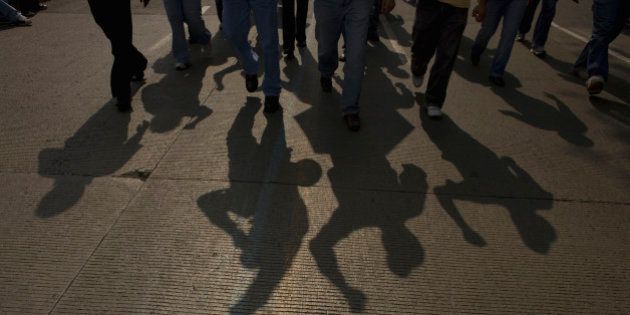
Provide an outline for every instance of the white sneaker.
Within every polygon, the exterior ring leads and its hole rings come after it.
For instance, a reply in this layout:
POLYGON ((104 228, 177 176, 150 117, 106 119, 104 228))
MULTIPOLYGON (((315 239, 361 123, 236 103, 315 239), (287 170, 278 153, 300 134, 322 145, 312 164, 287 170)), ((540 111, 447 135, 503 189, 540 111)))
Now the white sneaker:
POLYGON ((423 75, 419 76, 412 75, 413 86, 414 85, 416 87, 421 87, 423 83, 424 79, 424 77, 423 75))
POLYGON ((428 117, 434 119, 438 119, 442 117, 442 112, 440 108, 440 107, 433 105, 428 105, 426 108, 427 113, 428 117))
POLYGON ((586 82, 586 86, 588 91, 590 95, 594 95, 598 94, 602 91, 604 86, 604 82, 605 82, 603 77, 599 75, 594 75, 589 78, 586 82))

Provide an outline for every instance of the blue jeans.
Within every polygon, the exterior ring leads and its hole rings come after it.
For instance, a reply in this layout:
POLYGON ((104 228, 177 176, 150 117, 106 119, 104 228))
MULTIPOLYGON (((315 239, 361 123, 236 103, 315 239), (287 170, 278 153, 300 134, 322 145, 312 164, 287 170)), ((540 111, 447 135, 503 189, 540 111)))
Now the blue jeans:
MULTIPOLYGON (((532 43, 534 47, 543 47, 546 43, 551 25, 556 13, 556 5, 558 0, 542 0, 542 7, 534 31, 532 43)), ((521 23, 519 31, 520 33, 525 34, 530 31, 532 22, 535 14, 536 9, 541 0, 533 0, 527 7, 526 11, 521 23)))
POLYGON ((343 29, 344 36, 346 61, 344 67, 344 77, 342 97, 342 110, 344 114, 354 114, 359 112, 358 102, 360 95, 364 73, 367 35, 370 19, 370 15, 374 2, 367 0, 314 0, 314 10, 316 22, 316 38, 318 42, 318 54, 319 70, 323 77, 331 78, 338 67, 338 42, 343 29))
POLYGON ((516 35, 527 5, 527 0, 488 0, 486 6, 487 6, 486 17, 471 49, 471 56, 479 57, 486 48, 489 41, 495 32, 502 17, 503 19, 503 27, 499 44, 494 57, 491 68, 490 76, 501 77, 504 75, 505 69, 509 60, 516 35))
POLYGON ((6 19, 10 22, 14 22, 18 20, 17 19, 19 12, 14 8, 2 0, 0 0, 0 15, 6 19))
POLYGON ((622 31, 630 13, 630 1, 626 0, 595 0, 592 7, 593 13, 593 29, 592 36, 575 63, 575 67, 587 69, 589 76, 600 75, 607 79, 609 70, 608 61, 608 46, 622 31))
POLYGON ((235 48, 242 65, 246 74, 250 75, 258 73, 258 57, 248 42, 248 35, 250 28, 250 13, 253 11, 258 34, 262 41, 263 58, 265 75, 262 87, 263 91, 266 96, 277 96, 281 93, 279 62, 280 53, 279 46, 277 11, 277 0, 228 0, 223 2, 223 27, 225 36, 229 39, 235 48))
POLYGON ((208 44, 211 39, 211 33, 206 27, 201 15, 201 0, 163 0, 167 15, 172 31, 172 51, 175 58, 178 62, 185 63, 190 62, 190 55, 184 27, 184 22, 188 25, 191 41, 201 44, 208 44))

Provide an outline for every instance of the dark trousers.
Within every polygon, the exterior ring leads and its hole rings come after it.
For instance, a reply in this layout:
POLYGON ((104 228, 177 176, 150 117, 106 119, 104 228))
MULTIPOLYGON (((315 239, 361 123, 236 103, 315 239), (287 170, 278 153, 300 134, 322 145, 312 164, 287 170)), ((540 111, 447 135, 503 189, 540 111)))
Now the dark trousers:
POLYGON ((412 73, 417 76, 425 75, 430 60, 435 54, 435 61, 431 70, 425 95, 427 104, 441 107, 445 101, 447 87, 467 21, 468 10, 464 8, 459 8, 433 0, 420 0, 417 4, 415 21, 413 29, 412 62, 412 73))
POLYGON ((630 15, 630 0, 595 0, 592 7, 593 13, 593 29, 591 37, 589 41, 578 58, 574 66, 580 68, 586 68, 588 72, 589 76, 600 75, 607 79, 609 70, 608 59, 608 49, 609 45, 622 31, 627 20, 630 15))
MULTIPOLYGON (((532 42, 534 47, 544 47, 547 40, 552 21, 555 17, 557 0, 542 0, 543 4, 535 26, 532 42)), ((536 10, 541 0, 532 0, 528 5, 520 25, 519 30, 520 33, 525 34, 530 31, 536 10)))
POLYGON ((218 17, 220 22, 224 21, 223 20, 223 0, 215 0, 215 3, 218 17))
POLYGON ((125 102, 129 101, 131 96, 130 87, 131 78, 134 73, 141 72, 146 68, 147 60, 132 44, 132 21, 130 5, 130 1, 118 0, 113 1, 95 0, 88 0, 89 5, 93 16, 96 22, 101 28, 111 43, 112 53, 114 57, 114 61, 111 73, 111 89, 113 97, 115 97, 121 102, 125 102))
POLYGON ((282 0, 282 17, 283 39, 283 50, 286 52, 294 52, 295 41, 302 42, 306 42, 306 35, 305 31, 306 27, 306 22, 308 7, 308 0, 282 0), (297 2, 297 11, 296 13, 295 2, 297 2))
POLYGON ((378 28, 379 18, 381 6, 381 0, 374 0, 374 5, 372 9, 372 11, 370 15, 370 22, 368 30, 368 37, 378 37, 378 28))

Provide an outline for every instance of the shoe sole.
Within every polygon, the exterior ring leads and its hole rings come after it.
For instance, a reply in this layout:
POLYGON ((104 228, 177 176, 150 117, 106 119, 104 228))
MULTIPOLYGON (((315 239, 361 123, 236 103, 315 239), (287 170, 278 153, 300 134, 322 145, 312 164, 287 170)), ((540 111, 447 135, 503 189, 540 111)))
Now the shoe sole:
POLYGON ((601 93, 603 89, 604 85, 603 82, 596 82, 588 85, 587 88, 589 94, 592 95, 596 95, 601 93))

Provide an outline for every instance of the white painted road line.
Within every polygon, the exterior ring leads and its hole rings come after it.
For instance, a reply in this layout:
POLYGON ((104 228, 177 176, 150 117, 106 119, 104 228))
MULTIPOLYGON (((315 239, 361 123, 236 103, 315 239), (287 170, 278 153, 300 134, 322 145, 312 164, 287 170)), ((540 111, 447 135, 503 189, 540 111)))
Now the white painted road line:
MULTIPOLYGON (((583 42, 583 43, 587 43, 588 42, 588 38, 586 38, 570 30, 559 25, 554 22, 552 22, 552 26, 557 29, 583 42)), ((615 57, 620 60, 626 63, 630 63, 630 58, 624 56, 620 54, 609 48, 609 55, 615 57)))

